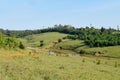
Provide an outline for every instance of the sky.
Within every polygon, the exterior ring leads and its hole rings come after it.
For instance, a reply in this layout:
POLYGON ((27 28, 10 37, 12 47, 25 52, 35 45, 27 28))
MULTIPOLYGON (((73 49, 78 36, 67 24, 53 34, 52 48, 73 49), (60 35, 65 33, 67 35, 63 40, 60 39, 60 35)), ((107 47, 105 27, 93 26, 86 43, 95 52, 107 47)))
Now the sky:
POLYGON ((66 24, 71 25, 77 27, 81 27, 90 26, 91 23, 94 27, 98 28, 102 27, 102 26, 106 28, 112 27, 113 28, 117 28, 117 25, 120 25, 120 0, 0 0, 0 28, 5 29, 16 30, 35 29, 40 29, 54 26, 56 24, 66 24))

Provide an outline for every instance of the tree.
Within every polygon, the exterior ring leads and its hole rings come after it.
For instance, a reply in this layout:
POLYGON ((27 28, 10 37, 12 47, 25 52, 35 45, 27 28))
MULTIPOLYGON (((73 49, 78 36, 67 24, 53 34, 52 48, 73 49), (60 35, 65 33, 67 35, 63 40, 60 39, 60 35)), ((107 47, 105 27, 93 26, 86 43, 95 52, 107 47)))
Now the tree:
POLYGON ((61 41, 62 43, 62 39, 58 39, 59 44, 61 41))
POLYGON ((41 48, 44 44, 44 41, 42 40, 40 40, 40 46, 41 48))
POLYGON ((85 54, 86 53, 85 50, 80 50, 79 53, 81 54, 85 54))
POLYGON ((25 48, 22 42, 19 43, 19 48, 21 49, 25 49, 25 48))
POLYGON ((101 32, 104 32, 105 30, 106 29, 102 27, 101 30, 101 32))

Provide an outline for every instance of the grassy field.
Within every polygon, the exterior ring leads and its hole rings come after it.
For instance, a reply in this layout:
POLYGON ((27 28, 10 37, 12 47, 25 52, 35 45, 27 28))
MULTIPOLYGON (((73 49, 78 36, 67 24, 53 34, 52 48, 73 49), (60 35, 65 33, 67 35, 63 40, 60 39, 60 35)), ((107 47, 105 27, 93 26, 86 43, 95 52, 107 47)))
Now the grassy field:
POLYGON ((78 51, 82 49, 83 49, 88 52, 94 52, 92 51, 96 52, 94 51, 98 52, 97 51, 105 53, 102 55, 105 56, 109 56, 116 57, 120 57, 120 46, 113 46, 109 47, 105 47, 93 48, 82 48, 80 47, 75 50, 78 51))
MULTIPOLYGON (((89 53, 92 52, 100 52, 105 53, 101 56, 109 56, 116 57, 120 57, 120 46, 105 47, 94 48, 90 48, 90 47, 84 45, 84 41, 80 40, 74 40, 64 39, 66 40, 62 40, 62 42, 57 44, 54 46, 53 45, 53 49, 59 49, 61 47, 65 50, 63 51, 68 50, 72 50, 78 53, 81 51, 79 50, 84 50, 89 53)), ((58 40, 58 39, 62 38, 68 34, 63 34, 55 32, 50 32, 46 33, 33 35, 28 36, 22 39, 20 39, 24 44, 24 45, 28 46, 32 46, 35 47, 39 46, 40 42, 40 40, 43 40, 44 42, 44 46, 47 46, 51 43, 58 40)), ((62 52, 62 50, 59 51, 62 52)))
POLYGON ((83 56, 73 56, 55 55, 57 54, 51 55, 49 54, 49 50, 51 49, 60 51, 62 53, 74 53, 74 52, 70 50, 78 51, 78 52, 82 49, 88 52, 95 51, 101 51, 105 52, 104 56, 120 56, 119 52, 120 52, 119 47, 120 49, 120 46, 109 47, 99 48, 90 48, 84 45, 83 41, 79 40, 71 40, 65 39, 67 40, 61 40, 63 41, 54 45, 53 42, 58 40, 58 39, 63 37, 67 35, 66 34, 54 33, 48 33, 33 35, 28 36, 22 39, 19 39, 27 46, 31 46, 35 47, 39 45, 39 41, 44 39, 45 45, 43 48, 37 48, 30 50, 26 48, 27 49, 23 50, 18 49, 12 50, 0 49, 0 80, 120 80, 120 58, 116 58, 91 56, 81 55, 83 56), (60 50, 59 47, 60 47, 64 48, 60 50))
POLYGON ((44 33, 40 34, 32 35, 27 36, 21 39, 20 39, 24 44, 26 46, 30 46, 35 47, 39 46, 40 42, 40 40, 43 40, 44 42, 44 46, 45 46, 52 42, 56 41, 60 38, 62 38, 66 36, 68 34, 64 34, 56 32, 47 32, 49 33, 44 33))
POLYGON ((54 48, 58 49, 60 46, 64 49, 74 50, 75 49, 81 46, 81 47, 84 46, 83 41, 77 40, 70 40, 66 39, 68 40, 64 40, 60 43, 56 44, 53 48, 54 48))
POLYGON ((105 58, 93 57, 79 57, 81 56, 73 57, 67 57, 63 56, 49 55, 47 51, 42 52, 38 51, 37 51, 36 55, 32 56, 26 56, 8 57, 4 57, 0 56, 0 80, 120 80, 120 59, 105 58))
POLYGON ((105 53, 101 56, 109 56, 116 57, 120 57, 120 46, 116 46, 106 47, 92 48, 89 47, 84 45, 83 41, 84 42, 85 41, 77 40, 65 40, 62 42, 57 44, 52 48, 59 49, 57 48, 62 47, 64 49, 70 50, 74 50, 75 52, 79 52, 80 50, 84 50, 89 53, 90 52, 102 52, 105 53))

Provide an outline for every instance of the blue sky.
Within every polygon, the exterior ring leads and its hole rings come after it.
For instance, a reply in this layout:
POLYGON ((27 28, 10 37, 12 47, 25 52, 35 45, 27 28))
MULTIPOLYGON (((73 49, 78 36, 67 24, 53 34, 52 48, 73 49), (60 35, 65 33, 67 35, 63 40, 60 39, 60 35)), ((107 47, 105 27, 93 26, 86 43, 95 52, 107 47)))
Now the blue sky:
POLYGON ((39 29, 44 27, 42 26, 49 27, 53 26, 56 24, 67 24, 72 25, 76 27, 81 27, 88 26, 91 24, 96 27, 99 28, 103 26, 107 28, 110 27, 116 28, 117 25, 120 25, 120 0, 0 0, 0 28, 7 29, 16 29, 14 30, 22 29, 20 30, 27 29, 39 29))

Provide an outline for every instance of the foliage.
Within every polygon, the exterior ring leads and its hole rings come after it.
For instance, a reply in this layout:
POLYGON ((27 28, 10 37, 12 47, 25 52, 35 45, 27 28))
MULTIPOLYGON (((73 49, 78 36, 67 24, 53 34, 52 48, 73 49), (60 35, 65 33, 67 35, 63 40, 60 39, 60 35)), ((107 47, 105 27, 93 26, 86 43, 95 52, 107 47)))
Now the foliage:
POLYGON ((21 49, 25 49, 25 48, 22 42, 19 43, 19 48, 21 49))
POLYGON ((25 46, 38 47, 40 47, 40 41, 43 40, 44 42, 44 43, 43 47, 48 45, 53 42, 57 42, 57 40, 62 38, 68 35, 56 32, 48 32, 46 33, 36 34, 27 36, 23 38, 19 38, 21 42, 23 42, 25 46), (21 41, 21 39, 22 39, 22 40, 21 41))
POLYGON ((86 40, 85 41, 86 45, 89 45, 91 47, 100 47, 109 46, 113 46, 120 45, 120 34, 104 34, 102 35, 98 35, 94 36, 92 35, 88 36, 86 40))
MULTIPOLYGON (((78 35, 86 35, 91 34, 96 35, 96 33, 101 33, 99 34, 106 33, 111 33, 117 31, 117 30, 111 28, 107 29, 103 28, 103 27, 100 29, 96 29, 93 27, 89 28, 89 27, 84 28, 80 27, 82 28, 76 28, 70 25, 64 25, 58 24, 60 25, 56 25, 53 27, 49 27, 45 29, 30 30, 16 30, 18 31, 14 30, 6 30, 0 29, 0 31, 4 34, 8 36, 23 37, 34 34, 37 34, 49 32, 58 32, 67 34, 78 35)), ((81 40, 83 38, 84 40, 84 37, 81 37, 81 40)))
POLYGON ((29 30, 18 31, 14 30, 2 30, 1 28, 1 32, 6 35, 8 36, 23 37, 34 34, 37 34, 49 32, 58 32, 60 33, 71 34, 69 35, 68 36, 63 38, 63 39, 67 39, 65 38, 75 40, 77 39, 86 41, 85 42, 85 44, 91 47, 98 47, 113 46, 120 45, 120 35, 118 31, 119 30, 111 29, 113 28, 105 29, 103 26, 101 29, 97 29, 93 27, 88 28, 90 27, 81 28, 83 27, 79 28, 74 28, 73 26, 69 25, 64 25, 58 24, 60 25, 55 25, 54 27, 50 27, 45 29, 29 30))
POLYGON ((118 33, 114 33, 115 31, 111 29, 106 29, 102 27, 99 31, 99 29, 91 28, 85 28, 81 29, 80 33, 81 32, 83 33, 79 34, 73 35, 68 35, 66 38, 74 40, 79 39, 80 40, 84 40, 85 44, 91 47, 98 47, 113 46, 120 45, 120 34, 118 33))
POLYGON ((59 44, 61 41, 62 43, 62 39, 58 39, 59 44))
POLYGON ((40 46, 41 48, 44 44, 44 41, 42 39, 40 42, 40 46))
POLYGON ((99 65, 101 64, 101 61, 99 60, 98 59, 96 64, 99 65))
POLYGON ((81 54, 85 54, 86 53, 85 50, 80 50, 79 53, 81 54))
POLYGON ((22 45, 21 42, 19 46, 19 42, 15 37, 5 37, 5 34, 4 36, 1 32, 0 35, 0 48, 4 48, 8 49, 19 48, 17 47, 22 48, 23 44, 22 45))

